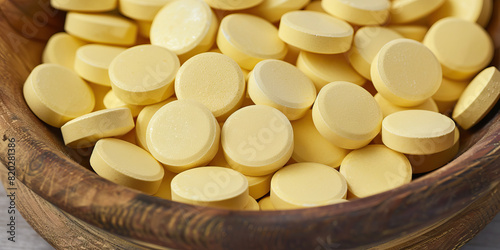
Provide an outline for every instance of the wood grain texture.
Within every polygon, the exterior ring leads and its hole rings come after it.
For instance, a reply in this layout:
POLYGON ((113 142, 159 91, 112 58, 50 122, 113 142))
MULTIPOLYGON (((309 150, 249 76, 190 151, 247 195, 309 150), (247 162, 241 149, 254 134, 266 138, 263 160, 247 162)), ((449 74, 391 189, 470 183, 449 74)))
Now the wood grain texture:
MULTIPOLYGON (((16 138, 16 176, 33 193, 25 205, 27 210, 38 210, 42 214, 48 211, 47 216, 56 212, 65 213, 74 223, 67 224, 75 230, 85 224, 99 229, 93 234, 96 239, 113 235, 180 249, 330 249, 363 248, 401 244, 417 248, 454 248, 462 245, 499 212, 498 186, 500 182, 500 114, 498 106, 479 124, 469 131, 462 133, 461 155, 443 168, 421 177, 409 184, 393 190, 370 197, 349 202, 302 210, 267 212, 231 211, 187 205, 160 199, 112 183, 99 177, 82 165, 86 162, 89 151, 73 151, 63 146, 59 131, 46 126, 33 115, 24 102, 22 94, 22 86, 29 72, 39 61, 42 43, 27 39, 14 30, 16 26, 9 25, 4 16, 0 21, 0 64, 2 71, 0 75, 0 138, 16 138), (433 232, 428 230, 443 221, 456 222, 455 226, 463 224, 465 229, 452 230, 448 227, 437 226, 433 232), (54 209, 42 206, 43 202, 35 201, 37 196, 54 205, 54 209), (487 204, 488 209, 479 209, 487 204), (472 220, 476 225, 467 225, 472 220), (465 211, 472 214, 459 214, 465 211)), ((0 140, 0 161, 6 166, 7 142, 0 140)), ((57 244, 71 244, 71 237, 51 242, 57 244)), ((41 233, 45 224, 41 223, 34 228, 41 233)), ((499 33, 498 22, 489 29, 499 33)), ((16 2, 3 0, 1 7, 6 3, 16 2)))

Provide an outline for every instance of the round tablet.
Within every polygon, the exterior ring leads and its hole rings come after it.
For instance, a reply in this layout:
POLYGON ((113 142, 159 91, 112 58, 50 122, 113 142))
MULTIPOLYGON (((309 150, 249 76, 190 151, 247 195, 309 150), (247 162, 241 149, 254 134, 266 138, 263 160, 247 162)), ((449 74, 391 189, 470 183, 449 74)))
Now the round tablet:
POLYGON ((150 39, 152 44, 162 46, 172 51, 184 59, 188 58, 195 54, 207 51, 211 48, 214 42, 218 26, 217 18, 208 5, 202 0, 184 0, 182 1, 174 1, 164 6, 154 18, 151 28, 150 39))
POLYGON ((122 140, 111 138, 106 138, 98 141, 93 150, 90 159, 90 164, 94 170, 98 175, 115 183, 135 189, 151 195, 157 192, 164 175, 164 169, 150 154, 134 144, 122 140))
POLYGON ((458 100, 467 86, 469 85, 469 81, 460 81, 452 80, 445 78, 443 78, 442 82, 438 91, 431 97, 436 101, 449 102, 458 100))
POLYGON ((424 102, 438 91, 443 76, 440 65, 432 51, 422 44, 416 41, 409 39, 397 39, 387 43, 382 48, 374 59, 371 68, 371 75, 374 86, 383 97, 395 105, 406 107, 416 106, 424 102))
POLYGON ((66 33, 62 32, 55 34, 48 40, 43 52, 42 59, 42 63, 53 63, 61 65, 73 70, 74 66, 76 51, 82 46, 86 44, 85 42, 66 33))
POLYGON ((455 80, 465 80, 472 77, 488 65, 492 58, 494 52, 493 43, 489 35, 480 25, 459 18, 449 17, 436 22, 429 30, 424 39, 424 44, 435 54, 442 66, 443 70, 443 75, 448 78, 455 80))
POLYGON ((134 118, 137 117, 144 106, 133 105, 131 104, 127 104, 117 97, 112 89, 110 89, 104 97, 103 99, 103 103, 105 107, 105 108, 109 109, 116 108, 122 108, 122 107, 130 109, 134 118))
POLYGON ((51 0, 50 3, 52 7, 58 9, 68 11, 91 12, 104 12, 114 10, 117 6, 118 0, 51 0))
POLYGON ((247 204, 244 206, 243 210, 254 211, 260 211, 260 207, 257 201, 251 195, 250 197, 249 195, 247 204))
POLYGON ((205 2, 213 8, 217 9, 226 10, 238 10, 247 9, 255 6, 260 4, 265 0, 253 0, 237 1, 217 0, 205 0, 205 2))
POLYGON ((74 64, 75 71, 83 78, 88 81, 98 84, 106 86, 111 86, 110 80, 108 72, 109 67, 113 59, 119 54, 126 49, 122 47, 104 45, 96 44, 89 44, 81 47, 76 51, 76 56, 74 64))
POLYGON ((347 81, 362 86, 367 81, 358 73, 357 73, 343 54, 335 54, 329 55, 312 53, 301 50, 296 61, 297 68, 309 77, 313 82, 318 92, 320 91, 322 87, 331 82, 338 81, 347 81))
POLYGON ((74 148, 84 148, 92 146, 100 139, 104 138, 124 135, 134 128, 135 124, 130 110, 126 108, 119 108, 115 109, 107 109, 93 112, 74 119, 68 122, 61 127, 62 134, 65 145, 74 148))
POLYGON ((370 70, 373 60, 382 47, 390 41, 400 38, 404 38, 400 34, 387 28, 374 26, 375 27, 363 27, 358 30, 355 35, 353 45, 351 49, 348 53, 349 60, 355 70, 364 77, 371 80, 371 75, 370 70))
POLYGON ((322 3, 323 9, 328 13, 332 15, 354 24, 359 25, 379 25, 385 23, 389 16, 389 11, 391 3, 389 0, 327 0, 323 0, 322 3))
POLYGON ((99 110, 106 109, 105 105, 104 104, 104 98, 106 95, 111 89, 110 87, 104 86, 99 84, 95 84, 90 82, 87 82, 88 84, 91 88, 94 94, 95 100, 95 105, 93 111, 97 111, 99 110))
POLYGON ((406 38, 415 40, 421 42, 423 41, 426 34, 428 30, 428 27, 423 25, 390 25, 386 27, 394 31, 395 31, 401 35, 406 38))
POLYGON ((313 108, 312 114, 314 123, 320 134, 324 137, 331 143, 339 147, 347 149, 353 149, 360 148, 368 144, 380 131, 382 120, 382 113, 377 103, 371 94, 361 87, 355 84, 347 82, 334 82, 325 86, 319 93, 313 108))
POLYGON ((111 81, 111 86, 115 94, 122 100, 127 103, 135 105, 147 105, 157 103, 166 99, 174 94, 174 80, 180 65, 177 55, 169 50, 163 47, 152 45, 140 45, 128 49, 116 56, 109 66, 109 77, 111 81))
POLYGON ((486 26, 491 16, 493 7, 493 0, 446 0, 443 4, 438 10, 429 15, 428 19, 430 23, 434 23, 439 20, 446 17, 456 17, 473 22, 475 22, 482 26, 486 26))
POLYGON ((135 23, 124 18, 117 16, 105 14, 98 14, 84 13, 70 12, 66 14, 65 28, 66 32, 74 36, 90 42, 109 44, 126 46, 135 44, 137 32, 137 27, 135 23))
POLYGON ((27 79, 23 87, 23 93, 27 104, 34 114, 40 119, 46 123, 54 127, 60 127, 66 122, 75 118, 91 112, 93 110, 95 103, 94 95, 91 89, 78 75, 68 68, 55 64, 41 64, 34 68, 27 79))
POLYGON ((270 195, 273 206, 277 209, 292 209, 322 206, 337 203, 337 199, 345 199, 347 192, 347 184, 345 179, 337 170, 325 165, 317 163, 296 163, 284 167, 276 172, 271 181, 271 190, 270 195))
POLYGON ((425 102, 416 106, 410 107, 401 107, 393 104, 387 100, 381 95, 378 92, 374 97, 377 102, 379 105, 382 111, 383 117, 385 117, 393 113, 406 110, 426 110, 436 112, 440 112, 436 103, 432 98, 428 98, 425 102))
POLYGON ((311 110, 309 110, 304 117, 299 120, 293 121, 292 124, 294 135, 294 149, 292 157, 296 162, 314 162, 324 164, 334 168, 338 168, 343 159, 350 151, 336 146, 331 143, 319 133, 314 124, 311 110))
POLYGON ((442 114, 425 110, 407 110, 394 113, 386 117, 382 123, 382 139, 384 144, 388 147, 396 151, 407 154, 419 155, 432 154, 448 149, 454 145, 454 136, 455 124, 453 120, 442 114))
POLYGON ((480 121, 496 104, 500 97, 500 72, 496 68, 492 66, 479 73, 466 88, 459 99, 453 111, 453 119, 464 129, 469 129, 480 121))
POLYGON ((277 23, 284 14, 288 12, 301 9, 305 7, 311 0, 285 0, 287 1, 279 0, 265 0, 260 4, 254 7, 244 11, 261 17, 262 17, 272 23, 277 23))
POLYGON ((163 164, 167 170, 178 173, 191 168, 205 165, 213 159, 219 146, 220 128, 215 118, 208 108, 198 102, 191 100, 178 100, 169 103, 158 110, 151 119, 148 125, 146 135, 147 146, 152 155, 163 164))
POLYGON ((271 200, 270 196, 263 197, 265 198, 260 199, 258 203, 261 211, 269 211, 276 210, 276 209, 273 205, 271 201, 271 200))
POLYGON ((426 16, 434 11, 440 7, 446 0, 392 0, 390 12, 391 16, 390 18, 390 22, 395 24, 398 23, 408 23, 417 20, 426 16))
POLYGON ((272 179, 273 174, 268 174, 270 175, 260 176, 245 176, 247 179, 249 187, 249 195, 255 199, 258 199, 269 193, 270 189, 271 177, 272 179))
POLYGON ((409 161, 405 155, 394 151, 383 145, 369 145, 361 149, 355 150, 348 154, 341 164, 340 172, 346 179, 349 191, 349 195, 355 198, 360 198, 369 196, 396 188, 410 182, 412 177, 412 169, 409 161))
POLYGON ((221 141, 224 152, 225 158, 232 168, 246 175, 255 176, 262 176, 270 174, 282 167, 289 160, 293 150, 293 131, 290 123, 286 116, 278 110, 268 106, 262 105, 254 105, 239 109, 226 120, 222 129, 221 141))
POLYGON ((218 120, 224 120, 241 106, 245 92, 245 79, 242 70, 234 60, 227 56, 219 53, 211 52, 196 55, 185 62, 180 68, 175 78, 175 94, 180 101, 185 99, 198 101, 206 106, 218 120))
POLYGON ((157 192, 153 195, 164 199, 172 200, 171 193, 171 184, 172 180, 176 175, 176 173, 171 172, 167 170, 164 170, 164 176, 160 185, 157 192))
POLYGON ((252 100, 256 104, 267 105, 276 108, 285 114, 289 120, 294 120, 299 119, 304 116, 305 112, 313 105, 316 97, 316 90, 314 85, 308 77, 293 65, 283 61, 269 59, 258 63, 250 74, 248 81, 248 92, 252 100))
POLYGON ((139 113, 137 117, 135 130, 137 142, 137 145, 148 151, 147 144, 146 136, 147 130, 148 125, 151 119, 156 112, 165 105, 173 101, 178 100, 174 97, 172 97, 162 102, 144 107, 139 113))
POLYGON ((253 15, 238 13, 227 15, 222 19, 217 38, 217 44, 222 53, 231 57, 243 68, 251 71, 257 63, 265 59, 283 59, 287 52, 287 46, 278 36, 278 29, 273 25, 264 19, 253 15))
POLYGON ((172 200, 191 204, 230 209, 242 209, 247 205, 249 197, 248 192, 248 183, 245 177, 240 173, 234 170, 221 167, 207 166, 187 170, 176 175, 171 182, 172 200))
POLYGON ((326 13, 326 12, 322 6, 322 1, 312 1, 303 9, 306 10, 315 11, 319 12, 326 13))
POLYGON ((119 9, 120 13, 121 13, 125 16, 135 20, 148 21, 152 21, 161 8, 168 3, 174 0, 120 0, 119 9))
POLYGON ((348 51, 351 47, 354 32, 352 27, 346 22, 331 16, 327 14, 313 11, 291 11, 282 16, 279 28, 279 37, 287 43, 309 52, 324 54, 336 54, 348 51))

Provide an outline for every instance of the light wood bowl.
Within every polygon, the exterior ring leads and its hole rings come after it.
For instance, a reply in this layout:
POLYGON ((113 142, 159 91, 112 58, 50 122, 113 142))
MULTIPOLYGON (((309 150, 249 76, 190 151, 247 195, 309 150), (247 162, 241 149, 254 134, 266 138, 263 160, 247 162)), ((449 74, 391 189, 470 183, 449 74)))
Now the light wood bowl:
MULTIPOLYGON (((133 249, 169 247, 179 249, 312 249, 381 248, 420 248, 439 249, 460 247, 482 229, 500 211, 500 114, 498 104, 482 122, 468 131, 462 131, 460 155, 441 169, 417 178, 412 182, 399 188, 370 197, 350 202, 303 210, 260 212, 231 211, 187 205, 153 197, 113 183, 93 174, 88 165, 89 150, 72 150, 64 147, 59 130, 43 124, 28 108, 23 99, 22 86, 30 71, 39 63, 44 43, 51 34, 62 29, 64 14, 47 8, 48 1, 0 0, 0 90, 0 129, 3 140, 0 140, 0 157, 2 165, 7 165, 8 138, 15 138, 17 207, 38 233, 56 248, 133 249)), ((495 1, 495 15, 488 29, 495 41, 496 56, 492 64, 498 67, 500 51, 500 3, 495 1)), ((6 187, 7 168, 0 166, 1 179, 6 187)))

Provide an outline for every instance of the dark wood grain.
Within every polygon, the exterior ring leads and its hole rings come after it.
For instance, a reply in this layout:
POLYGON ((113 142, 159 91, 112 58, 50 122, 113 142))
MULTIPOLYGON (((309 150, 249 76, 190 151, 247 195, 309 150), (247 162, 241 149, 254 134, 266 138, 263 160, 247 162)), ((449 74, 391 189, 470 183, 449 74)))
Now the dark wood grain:
MULTIPOLYGON (((401 245, 422 248, 455 248, 465 243, 499 211, 498 186, 500 182, 500 113, 497 106, 485 120, 463 135, 461 155, 443 168, 421 177, 409 184, 393 190, 370 197, 349 202, 322 207, 302 210, 267 212, 238 212, 187 205, 160 199, 112 183, 99 177, 82 165, 88 152, 75 152, 64 147, 58 131, 45 125, 32 114, 24 102, 21 87, 30 71, 39 61, 42 43, 27 39, 15 30, 17 26, 9 24, 4 15, 0 21, 0 67, 3 71, 0 75, 0 138, 16 138, 16 174, 19 182, 27 188, 25 209, 65 213, 75 223, 67 225, 76 230, 84 224, 98 229, 93 235, 96 241, 101 237, 118 236, 180 249, 338 249, 401 245), (53 209, 41 206, 35 197, 53 205, 53 209), (450 225, 456 226, 464 223, 466 229, 451 230, 450 225), (446 225, 443 221, 459 223, 446 225), (487 204, 488 209, 480 209, 487 204)), ((8 142, 0 141, 0 159, 5 166, 8 142)), ((498 33, 498 17, 496 23, 489 30, 498 33)), ((1 8, 16 1, 1 1, 1 8)), ((74 239, 61 239, 57 244, 65 244, 74 239)), ((48 29, 46 34, 56 30, 48 29)))

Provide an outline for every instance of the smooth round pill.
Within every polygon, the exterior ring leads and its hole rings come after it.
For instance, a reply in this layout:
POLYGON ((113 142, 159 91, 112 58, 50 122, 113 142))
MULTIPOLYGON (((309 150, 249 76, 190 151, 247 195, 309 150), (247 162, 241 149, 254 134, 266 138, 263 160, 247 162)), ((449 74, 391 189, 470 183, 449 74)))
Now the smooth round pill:
POLYGON ((112 89, 110 89, 104 97, 103 99, 103 103, 105 107, 105 108, 109 109, 116 108, 122 108, 122 107, 130 109, 134 118, 138 116, 140 112, 144 107, 145 106, 134 105, 123 102, 122 100, 117 97, 112 89))
POLYGON ((164 170, 164 176, 160 185, 157 192, 153 195, 164 199, 172 200, 171 193, 171 184, 172 180, 176 175, 176 173, 171 172, 167 170, 164 170))
POLYGON ((99 110, 106 109, 105 105, 104 104, 104 98, 106 95, 111 89, 110 87, 104 86, 99 84, 95 84, 90 82, 88 82, 88 84, 91 88, 94 94, 95 100, 95 105, 93 111, 97 111, 99 110))
POLYGON ((270 196, 263 197, 265 198, 260 199, 258 203, 261 211, 269 211, 276 210, 276 209, 272 203, 271 200, 270 196))
POLYGON ((338 168, 343 159, 350 151, 336 146, 331 143, 319 133, 314 124, 311 110, 309 110, 304 117, 299 120, 293 121, 292 124, 294 135, 294 150, 291 158, 298 162, 314 162, 324 164, 334 168, 338 168))
POLYGON ((75 71, 83 78, 88 81, 98 84, 106 86, 111 86, 110 80, 108 72, 109 67, 113 59, 119 54, 126 49, 122 47, 104 45, 96 44, 89 44, 81 47, 76 51, 76 56, 74 64, 75 71))
POLYGON ((271 191, 270 195, 273 206, 277 209, 292 209, 322 206, 336 203, 337 200, 345 198, 347 193, 347 184, 345 179, 337 170, 325 165, 317 163, 297 163, 283 167, 275 173, 271 181, 271 191))
POLYGON ((66 122, 75 118, 91 112, 94 108, 95 102, 94 96, 92 90, 76 73, 65 67, 55 64, 41 64, 33 69, 23 86, 23 92, 25 100, 32 112, 40 119, 46 123, 54 127, 60 127, 66 122))
POLYGON ((257 63, 265 59, 283 59, 287 52, 287 46, 278 36, 278 29, 273 25, 264 19, 253 15, 238 13, 227 15, 222 19, 217 38, 217 44, 222 53, 232 58, 243 68, 249 70, 253 69, 257 63))
POLYGON ((405 155, 394 151, 383 145, 369 145, 361 149, 355 150, 348 154, 341 164, 340 172, 346 179, 349 191, 350 198, 362 198, 393 189, 410 182, 412 177, 412 169, 409 161, 405 155))
POLYGON ((229 11, 234 10, 238 10, 247 9, 255 6, 260 4, 265 0, 253 0, 237 1, 217 0, 204 0, 209 6, 215 9, 225 10, 229 11))
POLYGON ((215 15, 208 5, 202 0, 177 0, 165 5, 154 18, 151 28, 150 39, 152 44, 164 47, 179 55, 182 62, 196 54, 207 51, 211 48, 214 42, 218 26, 218 21, 215 15))
POLYGON ((318 92, 320 91, 322 87, 331 82, 338 81, 346 81, 354 83, 361 86, 366 82, 365 78, 360 75, 350 64, 346 57, 342 54, 335 54, 329 55, 312 53, 304 51, 301 51, 298 56, 296 63, 297 68, 309 77, 313 82, 318 92))
POLYGON ((98 175, 115 183, 135 189, 151 195, 157 192, 164 175, 164 169, 150 154, 134 144, 122 140, 111 138, 106 138, 98 141, 93 150, 90 159, 90 164, 94 170, 98 175))
POLYGON ((74 36, 90 42, 91 42, 125 46, 132 45, 135 43, 137 32, 137 28, 136 24, 129 20, 118 16, 103 14, 80 13, 76 12, 70 12, 66 14, 65 28, 66 32, 74 36))
POLYGON ((270 175, 260 176, 245 176, 247 179, 249 187, 249 195, 255 199, 258 199, 269 193, 270 189, 270 185, 273 174, 268 174, 270 175))
POLYGON ((115 109, 107 109, 93 112, 74 119, 68 122, 61 127, 62 134, 65 145, 74 148, 84 148, 92 146, 100 139, 108 137, 120 136, 125 134, 132 130, 135 126, 133 118, 130 110, 126 108, 119 108, 115 109))
POLYGON ((383 117, 385 117, 393 113, 406 110, 426 110, 436 112, 440 112, 436 103, 432 98, 428 98, 425 102, 416 106, 408 107, 401 107, 393 104, 387 100, 381 95, 378 92, 374 97, 377 102, 379 105, 382 111, 383 117))
POLYGON ((111 86, 116 96, 127 103, 135 105, 148 105, 160 102, 166 99, 174 94, 174 80, 180 65, 177 55, 166 48, 154 45, 139 45, 126 50, 114 58, 109 67, 109 77, 111 81, 111 86))
POLYGON ((389 11, 391 3, 389 0, 323 0, 322 5, 323 9, 328 13, 334 16, 342 19, 351 23, 358 25, 379 25, 385 23, 389 16, 389 11))
POLYGON ((369 27, 363 27, 359 29, 356 33, 354 37, 353 45, 351 49, 348 53, 348 57, 351 64, 354 69, 365 78, 371 80, 371 75, 370 71, 373 60, 376 56, 382 47, 390 41, 400 38, 404 38, 396 32, 384 27, 371 26, 369 27))
POLYGON ((50 2, 51 6, 57 9, 68 11, 91 12, 103 12, 110 11, 116 8, 119 0, 51 0, 50 2))
POLYGON ((77 50, 82 46, 86 44, 85 42, 66 33, 61 32, 55 34, 48 40, 43 52, 42 59, 42 63, 53 63, 61 65, 73 70, 74 69, 75 57, 77 50))
POLYGON ((213 159, 219 146, 220 132, 220 128, 215 118, 208 108, 198 102, 191 100, 179 100, 168 103, 158 110, 151 119, 148 125, 146 135, 147 146, 152 155, 159 161, 164 164, 166 169, 173 172, 178 173, 191 168, 205 165, 213 159))
POLYGON ((395 31, 401 35, 406 38, 415 40, 421 42, 423 41, 426 34, 428 30, 428 27, 423 25, 390 25, 386 27, 394 31, 395 31))
POLYGON ((258 63, 250 74, 248 81, 248 92, 252 100, 255 104, 266 105, 273 107, 284 113, 289 120, 294 120, 299 119, 304 116, 305 112, 313 105, 316 97, 316 90, 314 85, 308 77, 293 65, 283 61, 269 59, 258 63))
POLYGON ((315 11, 325 13, 327 13, 322 6, 322 1, 312 1, 303 9, 306 10, 315 11))
POLYGON ((260 207, 256 199, 249 195, 247 204, 244 206, 243 210, 252 211, 260 211, 260 207))
POLYGON ((331 143, 339 147, 347 149, 354 149, 362 147, 368 144, 380 131, 382 120, 382 113, 377 103, 371 94, 361 87, 355 84, 347 82, 334 82, 325 86, 319 93, 313 108, 312 114, 314 123, 320 134, 324 137, 331 143))
POLYGON ((171 98, 156 104, 145 106, 139 113, 136 120, 136 125, 135 130, 137 142, 137 145, 148 151, 146 138, 147 128, 151 119, 156 112, 161 108, 167 104, 173 101, 178 100, 174 97, 171 98))
POLYGON ((424 110, 407 110, 394 113, 384 118, 382 125, 382 139, 384 144, 388 147, 396 151, 407 154, 419 155, 432 154, 448 149, 454 145, 454 136, 455 124, 452 119, 440 113, 424 110))
POLYGON ((471 81, 460 81, 452 80, 445 78, 443 78, 441 85, 437 92, 431 97, 436 103, 438 107, 440 113, 446 114, 449 110, 453 108, 465 89, 471 81))
POLYGON ((493 108, 500 98, 500 72, 493 66, 485 69, 476 76, 463 92, 456 105, 453 111, 452 118, 464 129, 468 129, 476 124, 493 108))
POLYGON ((175 79, 175 94, 179 100, 195 100, 205 105, 213 114, 219 120, 224 120, 232 113, 241 107, 245 93, 245 79, 242 70, 234 60, 227 56, 219 53, 211 52, 196 55, 185 62, 180 68, 175 79))
POLYGON ((426 16, 434 11, 440 7, 446 0, 392 0, 390 12, 390 22, 395 24, 398 23, 408 23, 417 20, 426 16))
POLYGON ((434 23, 443 18, 448 17, 456 17, 473 22, 475 22, 482 26, 486 26, 491 16, 493 8, 493 0, 446 0, 442 6, 430 15, 429 15, 428 19, 430 23, 434 23))
POLYGON ((239 109, 226 120, 222 129, 221 141, 224 152, 225 158, 232 168, 246 175, 253 176, 262 176, 270 174, 282 167, 290 158, 293 151, 293 131, 290 122, 285 115, 275 108, 263 105, 254 105, 239 109))
POLYGON ((287 43, 309 52, 324 54, 336 54, 348 51, 351 47, 354 32, 352 27, 346 22, 327 14, 313 11, 291 11, 282 16, 279 28, 279 37, 287 43))
POLYGON ((240 173, 234 170, 221 167, 207 166, 187 170, 176 175, 171 182, 172 200, 191 204, 230 209, 242 209, 247 205, 249 196, 248 193, 248 183, 245 177, 240 173))
POLYGON ((450 79, 457 80, 463 80, 470 79, 489 64, 493 56, 494 50, 493 42, 487 32, 478 24, 455 17, 448 17, 436 22, 429 30, 424 39, 424 43, 436 56, 442 66, 444 76, 450 79))
POLYGON ((256 6, 244 11, 251 14, 259 16, 267 20, 272 23, 277 23, 284 14, 288 12, 301 9, 308 4, 311 0, 265 0, 260 4, 256 6))
POLYGON ((383 97, 392 103, 399 106, 408 107, 419 105, 436 93, 439 88, 443 76, 439 61, 438 61, 430 49, 418 42, 410 39, 397 39, 391 41, 384 45, 375 58, 371 66, 371 75, 374 86, 383 97))
POLYGON ((174 0, 120 0, 119 9, 120 13, 121 13, 125 16, 135 20, 148 21, 152 21, 161 8, 174 0))

